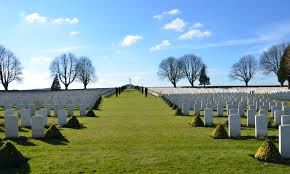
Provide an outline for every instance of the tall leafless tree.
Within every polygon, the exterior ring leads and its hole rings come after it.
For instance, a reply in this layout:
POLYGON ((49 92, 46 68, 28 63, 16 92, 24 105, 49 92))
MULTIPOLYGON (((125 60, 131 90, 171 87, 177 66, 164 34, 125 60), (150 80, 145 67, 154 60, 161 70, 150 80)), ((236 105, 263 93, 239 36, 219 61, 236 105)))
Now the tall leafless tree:
POLYGON ((246 56, 241 57, 239 61, 233 65, 230 73, 230 77, 235 80, 237 80, 244 81, 246 86, 248 86, 249 81, 253 78, 256 72, 257 68, 257 61, 254 56, 250 55, 246 55, 246 56))
POLYGON ((169 57, 169 58, 162 60, 160 64, 159 63, 159 68, 158 75, 162 78, 166 78, 172 83, 175 88, 177 83, 177 82, 183 78, 184 76, 182 70, 181 62, 177 59, 173 57, 169 57))
POLYGON ((8 89, 9 83, 13 82, 14 81, 21 81, 22 79, 22 69, 21 64, 17 57, 14 54, 14 53, 2 46, 0 46, 0 80, 6 92, 8 89))
POLYGON ((65 90, 67 90, 69 85, 76 79, 78 73, 77 72, 77 65, 78 61, 77 57, 74 54, 70 53, 66 53, 68 54, 63 54, 60 56, 55 58, 52 62, 50 66, 51 76, 54 77, 57 75, 62 83, 64 84, 65 88, 65 90))
POLYGON ((260 58, 260 65, 265 74, 267 74, 274 73, 277 77, 278 80, 281 85, 282 87, 285 81, 284 79, 279 79, 278 76, 278 72, 280 65, 280 61, 285 49, 288 45, 289 44, 283 43, 275 45, 274 45, 267 50, 263 52, 260 58))
POLYGON ((87 86, 90 82, 92 82, 96 79, 95 70, 95 69, 91 61, 88 57, 82 57, 78 59, 77 69, 78 73, 77 78, 79 81, 83 83, 84 87, 85 90, 87 86))
POLYGON ((189 55, 184 55, 184 56, 180 58, 181 63, 182 71, 187 78, 192 87, 194 86, 194 83, 199 77, 200 72, 203 66, 203 63, 201 58, 192 54, 187 54, 189 55))

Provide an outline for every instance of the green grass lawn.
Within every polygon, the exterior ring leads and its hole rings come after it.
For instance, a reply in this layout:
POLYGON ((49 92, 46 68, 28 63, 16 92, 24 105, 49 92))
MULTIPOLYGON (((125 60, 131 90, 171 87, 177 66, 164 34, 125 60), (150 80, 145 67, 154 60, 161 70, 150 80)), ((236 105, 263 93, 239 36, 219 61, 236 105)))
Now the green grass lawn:
MULTIPOLYGON (((233 173, 290 173, 290 167, 285 165, 261 163, 253 159, 250 155, 255 153, 263 140, 214 140, 209 136, 212 132, 214 128, 193 128, 188 124, 193 117, 186 117, 174 116, 174 111, 170 108, 159 98, 152 96, 146 98, 139 92, 135 90, 127 90, 117 98, 114 96, 104 99, 101 105, 101 109, 95 112, 100 117, 94 118, 77 117, 86 128, 75 130, 77 129, 62 128, 61 131, 69 142, 51 141, 47 142, 39 140, 30 139, 23 142, 21 141, 13 142, 23 155, 29 158, 28 164, 25 168, 0 171, 0 173, 16 173, 18 172, 27 173, 110 173, 114 174, 119 173, 233 173)), ((242 128, 242 135, 247 136, 254 136, 254 129, 248 128, 242 128)), ((20 135, 31 136, 30 129, 21 129, 20 135)), ((278 135, 277 129, 270 129, 269 135, 278 135)), ((215 117, 215 123, 224 122, 226 118, 219 118, 215 117)), ((49 123, 56 123, 56 118, 49 118, 49 123)), ((0 131, 0 137, 4 138, 4 132, 0 131)))

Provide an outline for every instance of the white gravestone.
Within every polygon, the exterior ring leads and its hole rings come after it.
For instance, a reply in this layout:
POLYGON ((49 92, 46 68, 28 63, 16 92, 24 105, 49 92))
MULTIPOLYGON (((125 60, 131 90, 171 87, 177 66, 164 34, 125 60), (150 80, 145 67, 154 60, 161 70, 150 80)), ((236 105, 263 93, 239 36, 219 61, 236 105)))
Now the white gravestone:
POLYGON ((46 103, 45 108, 47 111, 47 115, 50 116, 51 115, 51 111, 52 105, 51 104, 47 104, 46 103))
POLYGON ((238 112, 240 116, 240 117, 244 116, 245 112, 244 107, 244 105, 239 105, 238 108, 238 112))
POLYGON ((255 136, 256 138, 265 137, 268 135, 268 116, 264 115, 256 115, 255 118, 255 136))
POLYGON ((5 137, 8 138, 17 138, 18 136, 18 116, 11 115, 7 115, 9 116, 6 116, 4 121, 5 127, 5 137))
POLYGON ((86 109, 85 105, 81 104, 79 104, 78 108, 79 106, 80 116, 86 116, 86 109))
POLYGON ((290 115, 290 107, 286 106, 284 106, 283 109, 285 115, 290 115))
POLYGON ((281 117, 283 113, 281 110, 275 110, 274 113, 274 123, 276 126, 280 126, 281 124, 281 117))
POLYGON ((38 112, 38 116, 39 115, 44 117, 44 124, 45 126, 48 125, 48 121, 47 114, 48 116, 47 111, 47 109, 42 109, 44 108, 40 109, 38 112))
POLYGON ((195 104, 194 107, 194 115, 197 115, 195 116, 200 115, 200 105, 199 104, 195 104))
POLYGON ((72 104, 68 104, 67 107, 67 111, 69 116, 73 116, 74 105, 72 104))
POLYGON ((188 116, 189 114, 189 104, 185 103, 183 103, 182 106, 182 113, 184 116, 188 116))
POLYGON ((21 121, 21 126, 26 127, 30 127, 31 125, 30 117, 31 119, 30 113, 30 109, 22 109, 20 113, 21 121))
POLYGON ((217 106, 217 115, 219 116, 223 116, 224 112, 224 108, 223 105, 219 104, 217 106))
POLYGON ((204 125, 207 126, 212 126, 213 124, 213 109, 211 108, 205 108, 204 113, 204 125))
POLYGON ((268 111, 269 110, 263 109, 259 111, 259 115, 264 115, 268 117, 268 111))
POLYGON ((14 109, 5 109, 4 115, 4 119, 7 115, 8 116, 14 115, 15 117, 15 114, 13 110, 14 109))
POLYGON ((241 128, 240 117, 237 113, 236 115, 229 115, 228 119, 229 135, 230 138, 236 138, 240 137, 241 132, 241 128))
POLYGON ((290 124, 290 115, 282 115, 281 118, 281 125, 286 125, 290 124))
POLYGON ((45 117, 41 116, 33 116, 32 119, 32 124, 31 128, 32 132, 32 137, 35 138, 40 138, 45 136, 44 131, 44 125, 45 117))
POLYGON ((290 125, 283 125, 279 126, 279 151, 282 157, 286 159, 290 159, 290 135, 289 137, 290 133, 290 125))
POLYGON ((277 106, 272 106, 271 109, 271 114, 274 119, 274 112, 277 110, 279 110, 279 107, 277 106))
POLYGON ((247 126, 251 126, 250 127, 255 125, 255 120, 256 110, 254 109, 249 109, 247 112, 247 126))
POLYGON ((230 109, 229 111, 229 115, 235 115, 239 114, 238 109, 230 109))
POLYGON ((58 124, 63 126, 67 124, 67 114, 68 114, 66 110, 59 110, 58 113, 58 118, 57 116, 58 120, 58 124))

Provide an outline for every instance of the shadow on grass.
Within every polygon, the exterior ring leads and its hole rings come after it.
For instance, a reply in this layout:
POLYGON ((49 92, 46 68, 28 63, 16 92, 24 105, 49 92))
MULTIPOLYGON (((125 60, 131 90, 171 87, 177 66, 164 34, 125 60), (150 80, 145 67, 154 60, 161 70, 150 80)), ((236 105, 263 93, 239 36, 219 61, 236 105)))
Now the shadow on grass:
POLYGON ((64 137, 60 139, 51 139, 41 138, 37 138, 37 140, 39 140, 48 144, 53 145, 67 145, 69 142, 69 140, 64 137))
POLYGON ((255 158, 255 154, 249 154, 249 156, 253 158, 255 160, 261 163, 266 164, 272 164, 283 165, 290 166, 290 159, 284 159, 280 162, 276 163, 271 162, 267 162, 258 160, 255 158))
POLYGON ((254 136, 241 136, 238 138, 232 138, 230 139, 237 140, 265 140, 270 139, 274 141, 275 142, 279 142, 279 137, 277 136, 270 136, 257 138, 254 136))
POLYGON ((31 173, 31 169, 28 163, 28 159, 29 160, 31 159, 26 158, 26 162, 20 166, 16 168, 0 169, 0 173, 3 174, 27 174, 31 173))
MULTIPOLYGON (((80 127, 72 127, 66 126, 62 126, 62 128, 76 129, 86 129, 87 127, 82 124, 81 123, 80 127)), ((60 130, 62 129, 60 128, 59 128, 60 130)))
POLYGON ((17 144, 23 146, 35 146, 37 145, 29 141, 30 140, 26 137, 21 137, 17 138, 10 138, 6 140, 9 140, 16 143, 17 144))

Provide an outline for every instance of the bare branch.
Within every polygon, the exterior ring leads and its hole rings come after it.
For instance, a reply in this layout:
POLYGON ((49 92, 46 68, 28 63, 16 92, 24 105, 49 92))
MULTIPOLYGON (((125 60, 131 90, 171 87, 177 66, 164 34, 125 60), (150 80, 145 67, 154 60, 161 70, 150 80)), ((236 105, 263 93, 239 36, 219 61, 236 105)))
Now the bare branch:
POLYGON ((248 82, 253 78, 257 70, 257 62, 253 55, 247 55, 242 57, 241 57, 239 61, 232 66, 232 69, 230 73, 230 77, 235 80, 245 81, 246 86, 248 86, 248 82))

